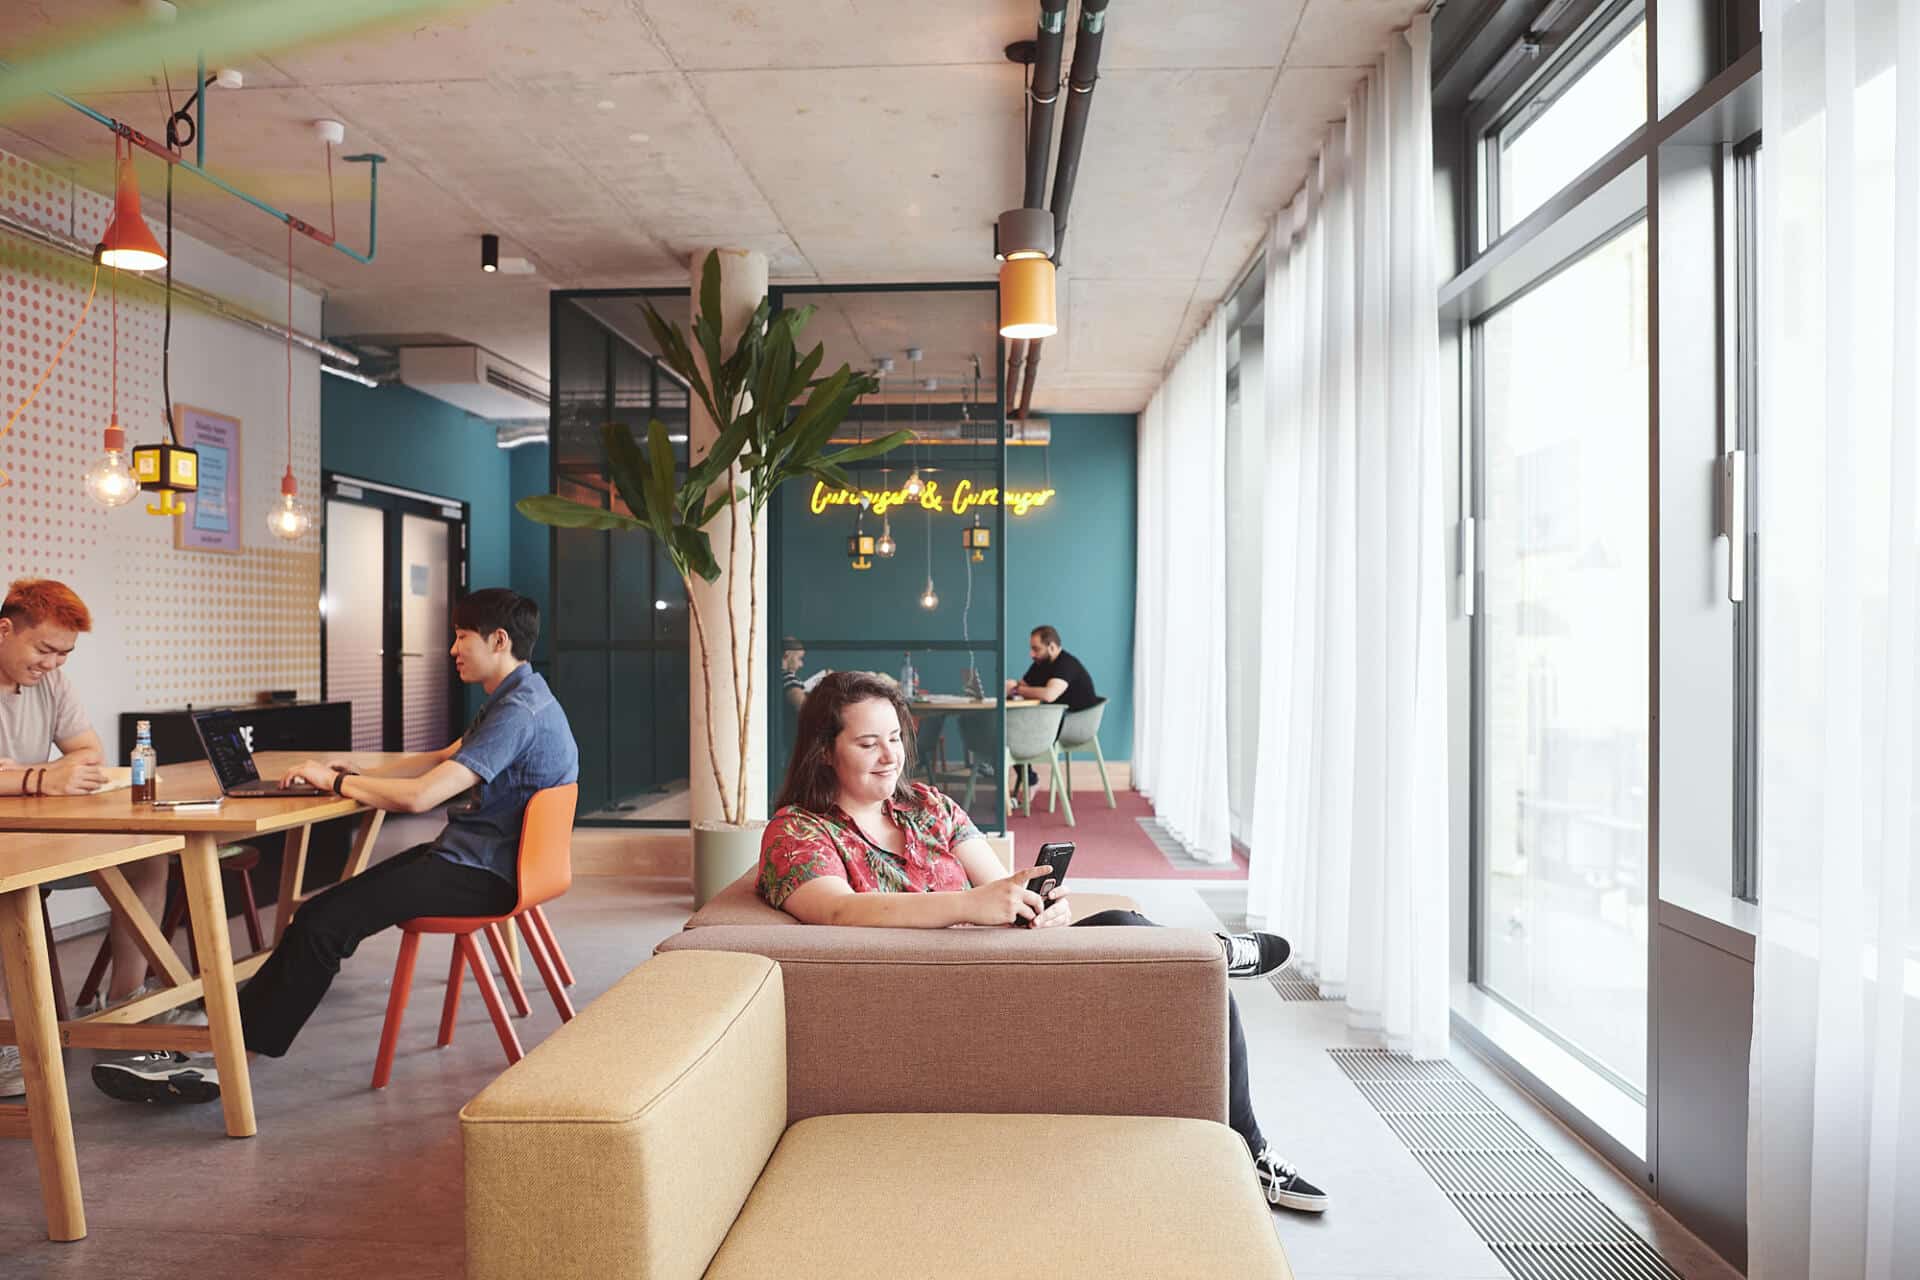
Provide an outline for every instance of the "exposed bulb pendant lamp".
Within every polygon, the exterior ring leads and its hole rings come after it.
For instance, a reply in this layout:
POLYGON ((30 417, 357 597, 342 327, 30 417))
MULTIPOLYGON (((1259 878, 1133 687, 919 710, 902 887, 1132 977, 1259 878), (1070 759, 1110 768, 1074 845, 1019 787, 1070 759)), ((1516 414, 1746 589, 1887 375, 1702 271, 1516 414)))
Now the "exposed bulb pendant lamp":
POLYGON ((291 335, 294 323, 293 306, 293 252, 292 227, 289 223, 288 238, 287 281, 286 398, 286 467, 280 482, 280 499, 269 509, 267 527, 273 535, 287 541, 297 540, 307 532, 311 520, 299 498, 297 481, 292 468, 292 376, 291 335))
POLYGON ((929 509, 926 514, 926 564, 927 574, 925 588, 919 598, 920 608, 930 612, 936 610, 939 604, 939 597, 935 588, 932 571, 933 533, 932 513, 929 509))
POLYGON ((999 334, 1010 339, 1031 339, 1051 337, 1057 333, 1056 276, 1054 264, 1045 256, 1011 257, 1002 263, 999 272, 999 334))
POLYGON ((112 268, 143 272, 160 269, 167 264, 167 256, 142 217, 139 191, 133 168, 131 146, 116 138, 115 213, 96 248, 95 257, 98 263, 112 268))
MULTIPOLYGON (((918 363, 923 353, 920 347, 907 348, 907 354, 913 365, 913 380, 914 390, 910 410, 910 430, 917 430, 917 408, 920 383, 917 371, 918 363)), ((911 501, 917 501, 925 487, 917 466, 917 442, 912 447, 915 459, 912 471, 903 489, 904 496, 911 501)))
MULTIPOLYGON (((892 559, 897 553, 897 545, 891 534, 890 515, 882 511, 883 528, 875 544, 874 553, 877 557, 892 559)), ((881 437, 887 436, 888 412, 884 389, 884 374, 891 365, 891 359, 886 359, 878 372, 881 393, 882 421, 881 437)), ((881 493, 892 494, 890 468, 883 465, 881 471, 881 493)))
POLYGON ((117 268, 111 280, 112 302, 112 327, 110 375, 110 421, 104 433, 102 454, 85 476, 88 495, 105 507, 116 508, 130 501, 140 489, 127 462, 125 433, 117 418, 117 268))

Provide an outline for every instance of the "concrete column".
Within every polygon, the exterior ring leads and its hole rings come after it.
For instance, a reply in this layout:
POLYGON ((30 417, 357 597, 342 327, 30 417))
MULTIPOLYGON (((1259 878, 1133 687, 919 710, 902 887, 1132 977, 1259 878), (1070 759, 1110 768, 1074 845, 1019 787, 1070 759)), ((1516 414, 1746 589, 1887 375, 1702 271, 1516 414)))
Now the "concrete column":
MULTIPOLYGON (((713 754, 728 796, 736 795, 742 757, 734 680, 733 639, 728 623, 729 610, 738 622, 742 686, 751 670, 752 694, 745 757, 745 806, 734 813, 746 819, 767 817, 767 638, 770 619, 767 585, 767 551, 761 526, 746 527, 749 508, 744 501, 718 515, 707 529, 722 575, 713 583, 693 578, 693 599, 706 632, 708 667, 714 693, 710 704, 702 666, 699 634, 690 634, 690 815, 693 822, 721 820, 725 815, 708 748, 709 717, 713 736, 713 754), (749 647, 749 616, 756 599, 759 607, 759 628, 749 647), (736 546, 734 542, 733 517, 742 519, 736 546), (753 571, 755 547, 758 551, 757 572, 753 571)), ((730 353, 750 317, 767 293, 768 269, 766 255, 752 250, 718 249, 721 269, 722 353, 730 353)), ((695 460, 703 455, 718 435, 718 428, 695 398, 690 411, 689 452, 695 460)), ((691 314, 698 313, 701 278, 708 250, 700 249, 691 260, 691 314)), ((704 362, 697 343, 691 343, 696 359, 704 362)))

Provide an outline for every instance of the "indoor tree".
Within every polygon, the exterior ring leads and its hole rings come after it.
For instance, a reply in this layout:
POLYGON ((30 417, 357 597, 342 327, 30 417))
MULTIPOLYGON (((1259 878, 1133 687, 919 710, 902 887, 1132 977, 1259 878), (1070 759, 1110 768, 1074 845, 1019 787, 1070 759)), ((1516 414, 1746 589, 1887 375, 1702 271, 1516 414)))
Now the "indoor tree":
POLYGON ((848 491, 857 487, 845 466, 888 452, 912 437, 906 430, 830 452, 829 443, 859 397, 878 389, 876 378, 845 365, 821 378, 822 344, 801 355, 798 342, 814 308, 771 310, 763 297, 730 354, 721 351, 720 257, 713 251, 703 265, 698 312, 690 336, 645 303, 644 314, 660 357, 689 387, 719 429, 707 452, 678 473, 667 426, 651 419, 644 446, 622 422, 603 425, 602 438, 610 478, 631 515, 549 494, 520 500, 519 512, 552 527, 648 532, 659 541, 686 588, 707 699, 707 758, 718 790, 724 822, 737 825, 746 821, 748 745, 755 704, 751 656, 759 642, 758 535, 749 535, 749 606, 744 620, 729 606, 725 621, 738 734, 738 772, 729 787, 714 740, 711 659, 715 620, 702 617, 692 586, 693 575, 715 582, 721 571, 706 527, 725 509, 735 512, 726 548, 729 581, 739 562, 740 504, 747 505, 746 528, 755 530, 768 503, 783 483, 805 476, 848 491))

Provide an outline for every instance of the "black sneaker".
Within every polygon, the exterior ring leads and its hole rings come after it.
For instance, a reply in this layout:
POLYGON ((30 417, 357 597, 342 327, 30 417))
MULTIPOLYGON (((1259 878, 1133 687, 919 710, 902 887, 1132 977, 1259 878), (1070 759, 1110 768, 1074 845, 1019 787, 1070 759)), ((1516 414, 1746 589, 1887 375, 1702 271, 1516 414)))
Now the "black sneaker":
POLYGON ((219 1100, 220 1094, 217 1069, 211 1054, 191 1054, 175 1051, 137 1054, 125 1059, 96 1063, 92 1069, 92 1080, 102 1092, 120 1101, 151 1103, 202 1103, 219 1100))
POLYGON ((1264 976, 1282 967, 1290 956, 1290 944, 1279 935, 1263 932, 1246 932, 1234 934, 1216 933, 1225 948, 1229 978, 1247 978, 1264 976))
POLYGON ((1268 1204, 1308 1213, 1322 1213, 1330 1206, 1330 1196, 1301 1177, 1294 1166, 1277 1157, 1268 1145, 1255 1159, 1255 1169, 1268 1204))

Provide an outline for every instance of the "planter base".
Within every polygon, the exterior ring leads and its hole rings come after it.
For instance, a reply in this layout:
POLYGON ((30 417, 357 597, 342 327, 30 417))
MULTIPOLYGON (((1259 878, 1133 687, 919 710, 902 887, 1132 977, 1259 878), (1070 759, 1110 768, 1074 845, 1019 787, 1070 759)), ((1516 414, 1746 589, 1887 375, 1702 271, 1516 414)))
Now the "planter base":
POLYGON ((693 884, 695 909, 700 908, 727 886, 758 864, 764 820, 740 825, 717 822, 697 822, 693 824, 693 884))

